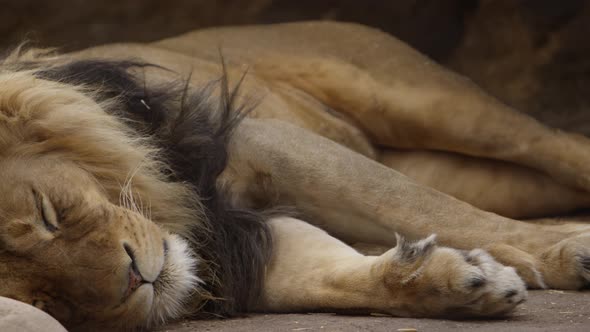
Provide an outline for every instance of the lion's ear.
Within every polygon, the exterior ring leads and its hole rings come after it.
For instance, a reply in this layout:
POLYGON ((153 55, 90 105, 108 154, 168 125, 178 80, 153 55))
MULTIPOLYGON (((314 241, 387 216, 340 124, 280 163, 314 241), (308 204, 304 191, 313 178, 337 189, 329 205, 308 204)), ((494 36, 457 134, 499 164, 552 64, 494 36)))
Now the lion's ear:
POLYGON ((426 238, 415 242, 409 241, 400 235, 396 233, 396 245, 395 249, 396 251, 396 255, 403 261, 407 262, 411 262, 415 261, 420 258, 428 256, 433 250, 436 246, 436 234, 433 234, 426 238))

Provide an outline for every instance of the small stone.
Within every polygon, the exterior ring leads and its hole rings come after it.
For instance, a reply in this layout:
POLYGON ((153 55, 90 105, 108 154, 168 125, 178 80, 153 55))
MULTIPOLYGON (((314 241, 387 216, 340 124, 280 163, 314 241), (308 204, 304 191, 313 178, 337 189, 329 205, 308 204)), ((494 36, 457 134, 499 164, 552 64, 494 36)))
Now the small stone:
POLYGON ((0 297, 0 331, 5 332, 67 332, 65 328, 55 319, 43 311, 25 303, 4 297, 0 297))

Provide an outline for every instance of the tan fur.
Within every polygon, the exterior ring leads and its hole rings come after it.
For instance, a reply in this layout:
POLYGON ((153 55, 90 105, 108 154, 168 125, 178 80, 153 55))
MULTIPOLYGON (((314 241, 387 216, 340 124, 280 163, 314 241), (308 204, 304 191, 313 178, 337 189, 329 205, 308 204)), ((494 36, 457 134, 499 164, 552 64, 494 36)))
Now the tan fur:
MULTIPOLYGON (((333 310, 387 313, 410 316, 493 316, 508 313, 527 297, 525 287, 576 289, 589 283, 590 234, 587 228, 569 225, 541 225, 509 219, 562 213, 588 206, 590 183, 590 143, 586 138, 552 130, 487 96, 470 82, 441 68, 389 35, 358 25, 313 22, 307 23, 203 30, 146 45, 126 44, 103 46, 60 57, 61 61, 91 58, 125 59, 133 57, 171 69, 146 68, 142 73, 150 86, 193 74, 190 83, 198 87, 220 75, 218 45, 222 50, 233 82, 249 67, 241 92, 260 101, 255 111, 239 126, 230 145, 230 164, 218 181, 230 187, 237 204, 252 207, 280 204, 295 205, 314 226, 295 219, 280 218, 269 221, 277 245, 268 267, 262 299, 252 310, 277 311, 333 310), (379 256, 363 256, 345 244, 359 241, 397 247, 379 256), (427 239, 413 243, 395 236, 396 232, 412 240, 427 239), (429 235, 436 232, 439 248, 429 235), (419 185, 393 168, 419 181, 419 185)), ((159 176, 158 152, 102 111, 110 105, 98 105, 81 94, 81 89, 35 79, 30 72, 0 73, 0 141, 4 187, 0 200, 2 243, 8 248, 1 252, 1 294, 32 303, 39 298, 54 300, 63 294, 84 313, 80 319, 158 321, 138 300, 125 304, 128 312, 102 310, 116 302, 116 289, 126 282, 122 273, 99 277, 87 275, 82 266, 118 271, 129 264, 120 246, 121 238, 129 239, 137 227, 147 233, 131 241, 152 271, 162 260, 159 244, 149 238, 170 238, 169 233, 185 234, 187 225, 201 216, 187 215, 186 205, 194 204, 189 188, 167 183, 159 176), (75 198, 85 211, 109 211, 109 223, 93 221, 88 239, 52 243, 37 221, 27 186, 40 186, 43 193, 64 199, 75 198), (132 177, 133 194, 151 207, 150 220, 119 201, 121 188, 132 177), (56 287, 41 293, 31 292, 47 286, 82 282, 89 287, 105 287, 106 297, 56 287), (97 247, 80 247, 80 243, 107 241, 116 259, 89 261, 97 247), (31 251, 36 264, 19 261, 18 251, 31 251), (75 108, 90 109, 82 115, 75 108)), ((184 274, 184 288, 195 283, 194 276, 184 274)), ((158 308, 177 305, 172 299, 158 303, 158 308)), ((54 314, 67 323, 72 318, 54 314)))
POLYGON ((482 250, 476 250, 463 254, 453 249, 438 247, 434 244, 434 236, 410 245, 402 245, 400 237, 396 247, 379 256, 365 256, 317 228, 298 220, 285 218, 270 221, 278 244, 268 272, 267 286, 260 308, 284 312, 306 311, 310 308, 360 313, 383 313, 401 316, 435 316, 448 317, 481 316, 496 316, 511 311, 515 306, 526 298, 525 286, 513 269, 500 265, 482 250), (415 250, 414 258, 404 258, 404 252, 415 250), (515 293, 511 296, 505 296, 511 291, 515 293))

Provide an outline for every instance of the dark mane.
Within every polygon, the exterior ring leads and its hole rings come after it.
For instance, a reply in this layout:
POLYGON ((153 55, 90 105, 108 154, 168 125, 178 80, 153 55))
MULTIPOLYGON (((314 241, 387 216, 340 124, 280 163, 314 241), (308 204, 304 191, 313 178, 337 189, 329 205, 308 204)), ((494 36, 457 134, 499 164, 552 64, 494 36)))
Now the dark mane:
POLYGON ((224 72, 220 79, 193 91, 186 80, 155 88, 147 89, 144 80, 131 74, 129 70, 155 66, 141 62, 125 61, 84 60, 51 67, 37 73, 42 78, 74 85, 83 85, 97 90, 99 101, 114 100, 121 106, 112 110, 113 114, 122 118, 135 130, 154 139, 161 149, 172 171, 168 176, 171 181, 189 182, 201 198, 208 218, 207 225, 193 228, 191 241, 193 248, 205 263, 205 267, 201 266, 199 276, 206 281, 206 289, 211 296, 200 312, 226 316, 244 310, 248 304, 256 300, 262 287, 264 268, 269 258, 272 245, 270 232, 265 222, 265 213, 232 206, 225 190, 216 186, 216 180, 226 166, 228 158, 227 145, 233 130, 250 108, 246 105, 236 105, 239 83, 235 88, 230 89, 224 72), (220 97, 213 97, 213 92, 218 86, 221 92, 220 97))

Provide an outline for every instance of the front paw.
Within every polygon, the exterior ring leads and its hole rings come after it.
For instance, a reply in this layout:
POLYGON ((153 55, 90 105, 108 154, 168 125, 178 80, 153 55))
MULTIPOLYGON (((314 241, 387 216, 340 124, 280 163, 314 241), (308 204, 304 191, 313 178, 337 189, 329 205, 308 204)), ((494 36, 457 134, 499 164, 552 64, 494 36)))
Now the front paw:
POLYGON ((514 267, 526 283, 529 288, 546 288, 570 290, 575 290, 587 287, 590 283, 590 234, 586 233, 564 239, 552 245, 548 243, 546 248, 526 251, 507 244, 496 244, 486 248, 495 259, 506 265, 514 267))
POLYGON ((553 245, 538 256, 541 262, 540 269, 549 288, 572 290, 580 289, 590 285, 590 234, 586 233, 575 236, 561 241, 553 245))
POLYGON ((590 232, 585 232, 575 235, 569 236, 565 234, 560 235, 560 239, 545 239, 541 237, 532 245, 521 244, 518 248, 514 245, 498 243, 484 247, 498 262, 515 268, 518 274, 525 282, 528 288, 575 290, 588 287, 590 283, 590 232))
POLYGON ((436 247, 432 238, 412 243, 399 239, 397 247, 384 254, 381 258, 387 260, 391 263, 386 272, 385 283, 396 297, 391 308, 400 307, 400 303, 405 303, 405 311, 393 310, 393 314, 437 317, 491 317, 504 315, 510 312, 519 304, 525 301, 527 294, 525 284, 512 267, 505 266, 497 262, 485 250, 477 249, 467 252, 444 247, 436 247))

